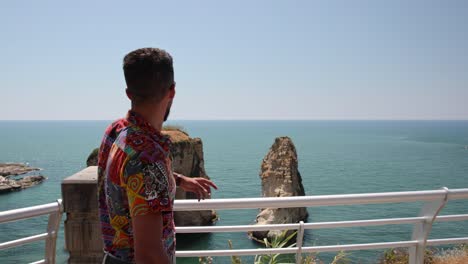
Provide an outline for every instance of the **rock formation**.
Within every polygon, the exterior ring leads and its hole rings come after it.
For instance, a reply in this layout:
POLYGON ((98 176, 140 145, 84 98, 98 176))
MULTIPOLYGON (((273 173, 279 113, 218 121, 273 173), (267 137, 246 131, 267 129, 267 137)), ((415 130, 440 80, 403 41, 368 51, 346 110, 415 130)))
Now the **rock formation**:
MULTIPOLYGON (((260 175, 262 186, 262 197, 278 197, 301 196, 305 195, 301 176, 298 170, 298 161, 295 147, 291 139, 287 137, 280 137, 275 139, 274 143, 265 157, 261 165, 261 171, 260 175)), ((280 209, 271 208, 261 209, 256 219, 256 225, 292 223, 297 223, 302 220, 303 222, 308 218, 308 213, 305 207, 299 208, 278 208, 280 209)), ((280 235, 283 231, 258 231, 250 233, 252 238, 262 241, 265 237, 270 240, 274 237, 280 235)), ((288 234, 292 233, 294 231, 289 231, 288 234)))
POLYGON ((28 165, 21 163, 0 163, 0 176, 4 176, 19 175, 34 171, 40 170, 39 168, 29 167, 28 165))
MULTIPOLYGON (((203 144, 200 138, 190 138, 187 133, 180 130, 167 130, 162 133, 169 135, 173 144, 171 148, 173 171, 191 177, 202 177, 208 179, 209 178, 205 171, 204 164, 203 144)), ((174 217, 176 226, 199 226, 208 225, 215 221, 217 217, 215 211, 209 210, 199 211, 176 212, 174 217)), ((195 194, 186 192, 180 188, 177 188, 176 199, 195 199, 197 198, 195 194)))
POLYGON ((96 148, 90 153, 87 159, 86 163, 88 167, 91 166, 97 166, 98 160, 99 148, 96 148))
POLYGON ((17 179, 11 178, 18 175, 25 174, 29 172, 39 170, 39 168, 30 167, 24 164, 16 163, 0 163, 0 194, 23 189, 28 188, 40 183, 46 179, 43 175, 32 175, 17 179))
MULTIPOLYGON (((162 132, 170 137, 173 144, 171 150, 173 171, 191 177, 201 177, 209 179, 205 171, 204 164, 203 146, 200 138, 190 138, 188 134, 178 129, 172 130, 165 130, 162 132)), ((177 212, 174 213, 175 223, 178 226, 199 226, 208 225, 215 221, 217 217, 215 211, 209 210, 203 211, 177 212)), ((197 198, 195 194, 186 192, 180 188, 177 188, 176 199, 195 199, 197 198)), ((94 149, 87 159, 87 166, 97 166, 98 149, 94 149)))

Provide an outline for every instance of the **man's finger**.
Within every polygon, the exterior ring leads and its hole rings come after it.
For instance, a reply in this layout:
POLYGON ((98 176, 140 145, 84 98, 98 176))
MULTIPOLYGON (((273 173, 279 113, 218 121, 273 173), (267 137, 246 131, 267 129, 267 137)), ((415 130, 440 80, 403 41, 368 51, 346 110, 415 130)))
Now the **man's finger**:
POLYGON ((205 197, 204 196, 203 192, 199 190, 198 192, 199 194, 199 202, 201 198, 202 201, 203 200, 204 200, 205 197))
POLYGON ((209 193, 209 188, 205 188, 202 184, 198 183, 197 184, 198 188, 200 189, 205 193, 209 193))
POLYGON ((201 183, 203 186, 206 191, 207 189, 207 193, 210 194, 211 192, 211 187, 210 189, 211 186, 205 183, 201 183))
POLYGON ((204 178, 200 178, 202 182, 216 189, 217 190, 218 188, 212 181, 204 178))

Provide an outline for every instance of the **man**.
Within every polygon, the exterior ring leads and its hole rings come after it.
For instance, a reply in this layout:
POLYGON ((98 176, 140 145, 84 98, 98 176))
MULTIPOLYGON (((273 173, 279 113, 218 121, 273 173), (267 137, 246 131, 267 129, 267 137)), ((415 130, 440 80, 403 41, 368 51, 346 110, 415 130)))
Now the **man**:
POLYGON ((116 121, 107 128, 100 147, 98 165, 98 188, 99 210, 105 255, 102 263, 113 263, 164 264, 175 263, 175 234, 172 210, 176 184, 185 190, 196 193, 201 200, 210 195, 212 187, 217 188, 215 184, 205 178, 191 178, 171 172, 170 143, 169 138, 161 134, 162 124, 168 117, 175 93, 175 87, 172 57, 164 50, 153 48, 143 48, 131 52, 125 56, 123 63, 124 74, 127 86, 126 93, 131 102, 131 109, 125 118, 116 121))

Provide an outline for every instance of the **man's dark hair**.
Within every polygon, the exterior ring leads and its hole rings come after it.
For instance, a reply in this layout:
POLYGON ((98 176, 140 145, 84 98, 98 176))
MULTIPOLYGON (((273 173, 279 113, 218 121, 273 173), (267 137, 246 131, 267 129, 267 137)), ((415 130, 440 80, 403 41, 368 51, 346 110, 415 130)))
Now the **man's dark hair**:
POLYGON ((124 57, 123 64, 123 69, 128 91, 132 96, 132 100, 139 102, 152 98, 159 100, 163 98, 174 83, 174 78, 173 61, 171 55, 167 52, 161 49, 155 48, 141 48, 129 53, 124 57))

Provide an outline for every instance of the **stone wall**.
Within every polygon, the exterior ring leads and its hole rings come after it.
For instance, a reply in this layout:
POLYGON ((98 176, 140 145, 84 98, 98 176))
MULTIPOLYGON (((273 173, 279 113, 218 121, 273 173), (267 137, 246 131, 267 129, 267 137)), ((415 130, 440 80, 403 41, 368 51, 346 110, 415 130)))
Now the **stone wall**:
POLYGON ((97 166, 91 166, 63 180, 62 185, 62 195, 65 217, 65 247, 69 254, 69 258, 68 263, 72 264, 101 263, 103 255, 103 244, 101 236, 101 232, 98 214, 97 187, 97 166))

